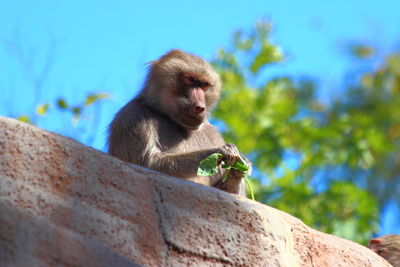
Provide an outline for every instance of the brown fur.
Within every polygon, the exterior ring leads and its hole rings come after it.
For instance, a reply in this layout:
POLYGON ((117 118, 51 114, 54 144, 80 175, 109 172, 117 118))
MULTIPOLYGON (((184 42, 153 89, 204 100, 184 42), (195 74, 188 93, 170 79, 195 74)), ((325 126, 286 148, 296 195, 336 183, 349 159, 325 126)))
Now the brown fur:
POLYGON ((125 161, 130 162, 170 175, 211 186, 215 186, 228 192, 244 194, 243 173, 238 171, 231 171, 228 182, 220 183, 224 172, 220 169, 218 174, 210 177, 200 177, 196 175, 199 162, 211 154, 217 152, 224 155, 222 159, 226 162, 234 162, 240 155, 235 145, 225 145, 224 141, 217 129, 208 122, 207 117, 218 101, 221 89, 220 77, 204 59, 178 50, 173 50, 152 63, 144 86, 139 95, 123 107, 116 115, 109 127, 109 153, 125 161), (189 75, 191 80, 197 80, 192 85, 185 75, 189 75))
POLYGON ((389 263, 395 267, 400 267, 400 235, 392 234, 388 235, 387 235, 372 239, 369 244, 369 248, 375 252, 379 255, 386 259, 389 263))

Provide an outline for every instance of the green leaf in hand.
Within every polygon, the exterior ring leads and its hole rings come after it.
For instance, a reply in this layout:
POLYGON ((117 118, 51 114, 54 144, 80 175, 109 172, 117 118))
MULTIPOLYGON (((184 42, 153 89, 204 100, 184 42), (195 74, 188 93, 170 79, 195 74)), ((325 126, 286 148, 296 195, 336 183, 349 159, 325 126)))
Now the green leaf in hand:
POLYGON ((223 155, 219 153, 215 153, 213 154, 212 154, 205 159, 200 162, 197 172, 197 175, 202 176, 209 176, 217 173, 218 159, 223 155))
POLYGON ((242 172, 247 172, 249 169, 246 164, 242 157, 240 156, 239 158, 233 166, 230 166, 233 168, 237 170, 244 171, 242 172))
MULTIPOLYGON (((235 169, 243 172, 247 172, 249 169, 246 165, 246 164, 242 157, 240 156, 238 160, 236 161, 234 165, 230 166, 226 164, 222 165, 222 168, 228 169, 227 170, 223 178, 222 182, 224 182, 228 179, 228 175, 230 171, 230 169, 235 169)), ((247 179, 247 177, 244 178, 247 179)))
MULTIPOLYGON (((217 169, 219 157, 223 155, 219 153, 213 153, 205 159, 200 162, 197 172, 197 175, 202 176, 207 176, 212 175, 217 173, 217 169)), ((249 169, 246 164, 242 157, 240 157, 235 163, 234 165, 230 166, 224 163, 221 167, 227 169, 222 181, 223 182, 224 182, 228 179, 228 175, 230 171, 232 168, 240 171, 247 172, 249 169)), ((248 188, 249 188, 249 192, 252 200, 256 200, 255 199, 251 184, 247 176, 244 176, 245 181, 248 188)))

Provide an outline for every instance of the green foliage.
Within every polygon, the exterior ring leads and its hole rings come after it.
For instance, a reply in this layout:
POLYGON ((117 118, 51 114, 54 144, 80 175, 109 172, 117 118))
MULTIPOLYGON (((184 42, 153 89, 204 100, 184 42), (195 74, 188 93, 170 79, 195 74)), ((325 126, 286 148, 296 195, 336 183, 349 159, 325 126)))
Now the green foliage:
POLYGON ((64 110, 68 109, 68 105, 66 101, 63 99, 61 98, 57 100, 57 107, 64 110))
MULTIPOLYGON (((109 95, 105 93, 93 93, 95 94, 90 94, 86 96, 84 100, 80 104, 73 106, 69 105, 65 99, 61 98, 57 99, 54 106, 60 110, 72 114, 73 116, 72 122, 75 123, 80 119, 82 114, 87 107, 97 103, 100 100, 109 98, 109 95)), ((52 106, 52 104, 46 103, 45 104, 41 104, 36 107, 36 114, 43 117, 48 114, 49 110, 52 106)), ((17 118, 19 120, 25 122, 32 123, 30 116, 24 115, 17 118)))
POLYGON ((94 103, 101 99, 105 99, 109 98, 109 95, 105 93, 97 93, 93 94, 89 94, 86 98, 84 104, 86 106, 92 105, 94 103))
POLYGON ((266 203, 284 211, 288 211, 293 215, 302 219, 306 224, 311 225, 319 230, 348 238, 358 242, 364 242, 370 238, 372 233, 378 230, 378 209, 376 201, 369 193, 350 182, 333 181, 326 184, 327 189, 323 190, 319 192, 305 180, 297 181, 298 179, 294 173, 290 171, 282 177, 276 180, 268 186, 260 186, 256 194, 256 199, 261 199, 266 203))
POLYGON ((363 44, 351 44, 349 47, 350 53, 357 58, 362 59, 367 59, 373 57, 376 53, 375 49, 373 47, 363 44))
POLYGON ((27 115, 22 115, 16 118, 16 119, 22 122, 29 123, 31 123, 31 120, 29 116, 27 115))
POLYGON ((73 116, 73 122, 76 123, 80 118, 83 112, 83 111, 87 109, 85 108, 96 103, 100 100, 109 98, 109 95, 105 93, 93 93, 95 94, 90 94, 86 96, 82 103, 79 104, 74 106, 69 105, 65 99, 61 98, 60 97, 57 101, 57 107, 61 110, 71 113, 73 116))
POLYGON ((337 117, 344 118, 349 126, 349 134, 351 141, 355 144, 352 148, 352 161, 353 165, 358 164, 358 166, 366 171, 365 177, 368 190, 378 198, 379 202, 383 204, 390 200, 395 200, 399 205, 400 195, 400 112, 400 53, 396 53, 387 56, 377 69, 363 73, 351 85, 344 96, 345 101, 339 99, 335 101, 329 115, 332 121, 337 117))
POLYGON ((86 96, 80 101, 72 103, 63 98, 59 98, 54 101, 37 105, 34 113, 17 117, 18 120, 51 130, 73 138, 89 146, 95 144, 96 133, 101 132, 98 128, 101 120, 101 109, 102 100, 108 98, 108 94, 102 93, 91 93, 86 96))
POLYGON ((50 105, 48 104, 40 104, 42 105, 38 105, 36 108, 36 113, 41 116, 47 115, 46 114, 48 111, 50 105))
MULTIPOLYGON (((209 176, 217 173, 217 168, 219 164, 219 160, 223 155, 219 153, 214 153, 210 155, 205 159, 200 162, 197 172, 197 175, 202 176, 209 176)), ((245 172, 249 171, 249 167, 246 164, 242 157, 238 157, 240 158, 232 165, 230 165, 223 163, 222 168, 226 169, 226 173, 225 174, 222 182, 224 182, 229 178, 228 174, 231 169, 234 169, 245 172)), ((255 199, 251 183, 250 182, 246 176, 244 178, 247 186, 249 190, 250 196, 254 201, 255 199)))
POLYGON ((200 162, 197 172, 197 175, 202 176, 208 176, 213 175, 217 173, 218 159, 223 155, 219 153, 215 153, 208 156, 208 157, 200 162))
MULTIPOLYGON (((343 94, 328 105, 321 104, 315 94, 316 86, 311 80, 294 80, 286 76, 269 77, 268 69, 273 67, 271 63, 278 63, 284 60, 280 50, 269 41, 270 27, 269 23, 261 22, 249 33, 238 32, 234 35, 232 48, 220 49, 213 63, 223 79, 224 91, 218 107, 212 115, 223 124, 225 139, 237 145, 241 151, 248 154, 256 168, 256 179, 252 179, 256 198, 263 202, 293 214, 315 228, 363 243, 378 230, 379 210, 378 200, 382 204, 393 198, 395 190, 399 191, 400 151, 400 56, 396 54, 386 59, 381 68, 374 72, 365 73, 342 90, 343 94), (387 170, 389 161, 392 172, 387 170), (387 178, 391 183, 384 183, 387 178)), ((350 48, 360 59, 374 57, 375 50, 367 46, 359 46, 350 48)))

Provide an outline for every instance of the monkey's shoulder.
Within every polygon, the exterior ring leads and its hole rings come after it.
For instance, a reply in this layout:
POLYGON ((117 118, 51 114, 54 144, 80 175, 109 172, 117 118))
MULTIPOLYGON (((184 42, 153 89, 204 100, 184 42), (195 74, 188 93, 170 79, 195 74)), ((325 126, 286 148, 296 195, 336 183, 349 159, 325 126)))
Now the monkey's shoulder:
POLYGON ((142 102, 136 99, 134 99, 128 103, 118 112, 116 116, 116 120, 119 120, 123 124, 127 126, 139 126, 144 125, 157 124, 162 119, 160 114, 142 103, 142 102))

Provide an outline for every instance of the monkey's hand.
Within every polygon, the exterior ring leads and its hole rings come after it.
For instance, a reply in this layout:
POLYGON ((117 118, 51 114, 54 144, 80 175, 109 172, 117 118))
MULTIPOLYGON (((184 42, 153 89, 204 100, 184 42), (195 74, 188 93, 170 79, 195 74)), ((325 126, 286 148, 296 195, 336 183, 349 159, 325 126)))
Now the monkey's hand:
POLYGON ((218 149, 218 153, 222 154, 221 158, 219 160, 219 164, 223 162, 225 165, 229 166, 233 166, 240 158, 240 153, 237 148, 236 145, 232 144, 227 144, 219 148, 218 149))
POLYGON ((219 148, 218 148, 218 152, 223 155, 219 158, 218 164, 221 164, 223 161, 223 167, 226 166, 233 166, 238 162, 243 162, 246 166, 248 170, 244 171, 238 170, 236 168, 232 168, 232 172, 234 170, 241 173, 243 178, 245 174, 250 175, 252 170, 251 166, 252 166, 251 162, 245 157, 241 155, 235 144, 227 144, 219 148))
POLYGON ((243 179, 246 175, 250 175, 252 170, 251 166, 251 162, 245 157, 241 155, 236 146, 232 144, 228 144, 219 148, 219 152, 223 155, 220 159, 219 165, 223 162, 222 167, 227 166, 234 166, 238 161, 243 162, 246 166, 247 171, 239 170, 234 167, 223 170, 224 175, 220 176, 220 178, 214 186, 218 188, 227 192, 243 195, 245 195, 245 183, 243 179))
POLYGON ((214 185, 217 188, 230 193, 239 194, 245 196, 246 196, 245 183, 244 179, 243 179, 245 176, 245 172, 238 170, 234 169, 226 170, 228 169, 223 169, 222 174, 214 185), (226 172, 230 172, 226 175, 229 177, 225 180, 224 178, 226 174, 226 172))
MULTIPOLYGON (((209 176, 213 182, 211 184, 216 187, 227 192, 238 194, 245 196, 245 181, 248 183, 246 175, 251 173, 251 162, 246 158, 240 154, 235 145, 229 144, 216 149, 214 153, 210 155, 205 159, 200 162, 197 175, 202 176, 209 176)), ((251 189, 251 185, 249 183, 250 192, 253 200, 255 199, 251 189)))

